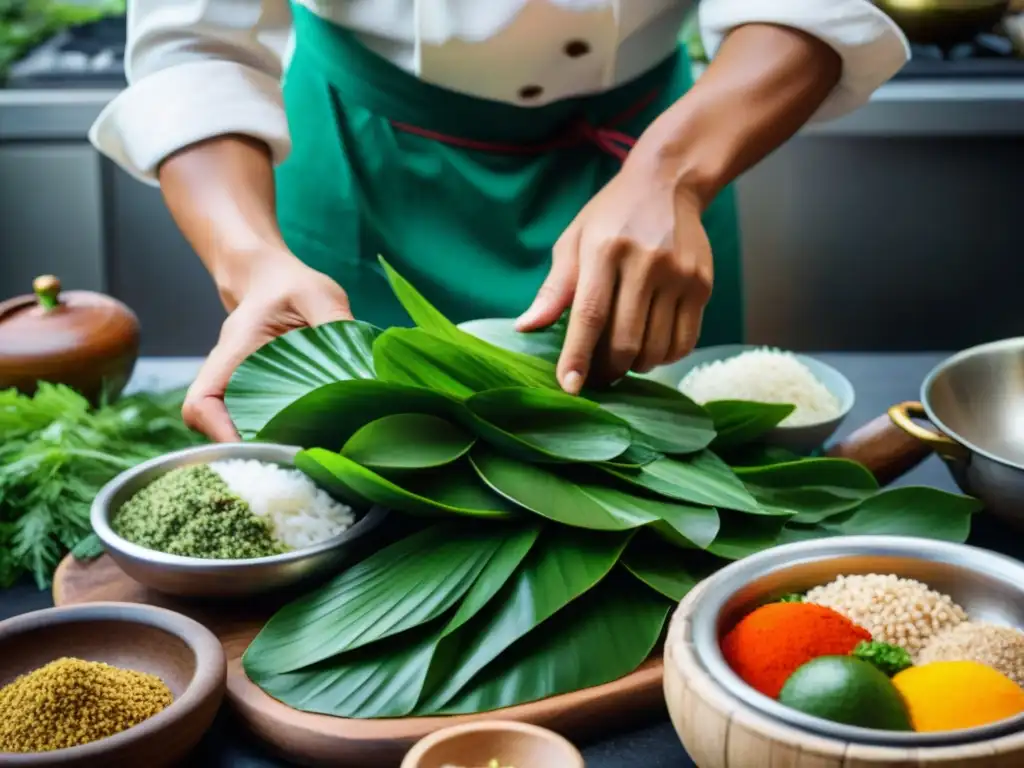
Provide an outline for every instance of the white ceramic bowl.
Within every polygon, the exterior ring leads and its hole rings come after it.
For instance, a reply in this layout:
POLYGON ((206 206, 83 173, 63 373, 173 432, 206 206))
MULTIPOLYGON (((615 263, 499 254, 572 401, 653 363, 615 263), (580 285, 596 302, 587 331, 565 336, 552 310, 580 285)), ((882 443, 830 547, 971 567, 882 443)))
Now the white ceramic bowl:
MULTIPOLYGON (((840 402, 840 415, 827 421, 801 426, 778 426, 765 435, 764 442, 801 454, 809 454, 821 448, 833 435, 851 411, 855 402, 854 388, 847 378, 834 368, 812 357, 801 354, 794 355, 840 402)), ((716 346, 698 349, 677 363, 661 367, 646 375, 646 377, 676 389, 684 378, 697 367, 734 357, 746 351, 763 348, 763 346, 738 344, 716 346)))

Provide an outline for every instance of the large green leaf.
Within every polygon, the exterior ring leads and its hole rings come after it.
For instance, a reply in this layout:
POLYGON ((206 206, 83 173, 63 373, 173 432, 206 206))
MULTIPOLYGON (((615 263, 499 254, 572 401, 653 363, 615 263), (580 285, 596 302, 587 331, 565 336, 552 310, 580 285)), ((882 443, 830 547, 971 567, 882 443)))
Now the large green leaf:
POLYGON ((713 508, 638 496, 604 484, 570 479, 541 467, 521 462, 478 448, 471 455, 471 461, 483 480, 493 489, 517 504, 553 521, 577 528, 614 531, 634 529, 661 519, 699 547, 712 542, 718 531, 718 513, 713 508))
POLYGON ((323 385, 345 380, 374 378, 372 344, 381 331, 373 326, 357 321, 341 321, 314 327, 295 330, 278 337, 247 357, 234 372, 227 388, 225 402, 236 427, 244 439, 252 439, 278 413, 301 397, 323 385))
POLYGON ((632 445, 619 456, 602 463, 605 466, 612 468, 621 469, 636 470, 658 459, 663 457, 663 454, 638 445, 632 445))
POLYGON ((766 466, 733 469, 762 507, 797 515, 793 522, 816 523, 833 515, 852 509, 877 491, 879 487, 876 479, 863 465, 844 459, 816 458, 766 466))
POLYGON ((362 718, 390 718, 408 715, 415 707, 427 678, 438 642, 470 620, 497 594, 519 566, 537 539, 539 527, 526 527, 509 530, 464 597, 454 615, 445 623, 443 618, 299 670, 281 674, 253 669, 249 677, 270 695, 296 709, 339 717, 362 718))
POLYGON ((459 714, 489 711, 601 685, 618 679, 636 670, 652 652, 661 634, 672 603, 626 573, 613 573, 607 579, 551 620, 549 624, 528 635, 487 668, 461 692, 439 711, 444 714, 459 714))
POLYGON ((349 500, 378 505, 391 509, 417 515, 460 515, 478 517, 512 517, 516 512, 515 507, 502 496, 489 492, 472 470, 462 461, 439 470, 428 471, 413 477, 403 477, 401 486, 337 453, 318 448, 300 452, 296 458, 296 467, 333 493, 349 500))
POLYGON ((466 408, 477 417, 472 425, 479 436, 512 456, 528 461, 556 462, 567 461, 587 462, 611 459, 620 455, 630 446, 631 434, 628 425, 588 401, 551 390, 521 388, 491 389, 473 396, 466 401, 466 408))
POLYGON ((720 512, 721 526, 718 536, 707 548, 707 552, 727 560, 736 560, 741 559, 777 545, 788 521, 784 516, 751 515, 738 512, 724 510, 720 512))
POLYGON ((262 441, 312 448, 316 447, 337 450, 360 428, 377 419, 394 414, 416 412, 443 415, 458 405, 441 394, 425 389, 369 379, 344 381, 319 387, 292 402, 264 425, 255 437, 262 441))
POLYGON ((825 527, 842 535, 876 535, 915 536, 961 543, 967 540, 970 529, 972 515, 984 508, 982 502, 972 497, 947 493, 931 487, 902 487, 882 491, 864 501, 853 511, 825 520, 825 527))
MULTIPOLYGON (((694 551, 685 551, 668 545, 653 535, 638 534, 631 541, 620 562, 637 578, 659 593, 676 602, 680 601, 704 578, 710 575, 714 568, 710 566, 711 560, 694 551)), ((722 561, 713 561, 718 565, 722 561)))
POLYGON ((535 357, 553 364, 557 363, 563 346, 568 320, 568 312, 550 327, 533 332, 521 333, 515 330, 515 319, 497 318, 475 320, 460 324, 461 329, 483 340, 503 349, 535 357))
POLYGON ((406 280, 400 275, 381 257, 380 262, 384 269, 393 291, 401 304, 419 328, 428 331, 484 358, 505 371, 519 385, 559 389, 554 365, 541 359, 500 348, 461 330, 434 307, 406 280))
POLYGON ((703 405, 712 418, 717 435, 711 446, 714 450, 722 450, 732 448, 752 442, 763 436, 793 412, 795 406, 788 404, 765 403, 745 401, 712 401, 703 405))
POLYGON ((503 526, 462 526, 447 524, 437 525, 401 540, 355 565, 310 594, 278 611, 256 637, 245 654, 246 669, 255 672, 289 672, 318 663, 335 655, 361 647, 428 622, 440 616, 459 602, 500 547, 506 532, 503 526))
POLYGON ((780 514, 778 510, 762 508, 729 466, 711 452, 706 450, 685 458, 662 458, 644 466, 637 472, 606 468, 607 472, 620 479, 666 497, 693 503, 739 510, 757 514, 780 514))
POLYGON ((545 530, 533 547, 521 566, 497 596, 458 631, 449 635, 437 647, 437 660, 449 673, 438 678, 436 687, 426 692, 426 696, 417 709, 417 714, 429 714, 444 706, 481 670, 519 639, 525 636, 596 584, 608 574, 618 560, 628 540, 626 536, 553 527, 545 530))
POLYGON ((504 369, 487 358, 457 343, 419 328, 392 328, 380 335, 373 345, 374 362, 378 377, 382 380, 430 389, 463 399, 477 392, 490 389, 516 386, 520 383, 504 369))
POLYGON ((306 668, 282 673, 245 667, 248 677, 267 694, 296 710, 339 717, 356 718, 402 717, 412 712, 421 693, 428 665, 436 647, 439 632, 436 621, 433 626, 423 626, 306 668))
POLYGON ((439 467, 453 462, 466 454, 475 442, 475 438, 461 428, 444 419, 427 414, 415 413, 402 413, 386 416, 369 423, 356 432, 345 444, 341 452, 345 456, 355 462, 371 469, 418 469, 439 467))
POLYGON ((666 453, 691 453, 707 447, 716 436, 711 418, 704 409, 677 391, 653 381, 629 376, 608 390, 588 390, 584 395, 598 403, 606 410, 627 422, 638 437, 638 442, 647 448, 666 453))

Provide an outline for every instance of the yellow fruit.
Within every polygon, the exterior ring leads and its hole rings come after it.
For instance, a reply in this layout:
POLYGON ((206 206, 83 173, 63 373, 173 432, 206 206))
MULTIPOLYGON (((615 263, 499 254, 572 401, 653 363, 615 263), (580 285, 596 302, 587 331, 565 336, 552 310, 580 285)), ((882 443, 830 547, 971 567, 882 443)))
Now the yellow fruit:
POLYGON ((973 661, 943 661, 909 668, 892 677, 892 683, 902 695, 909 711, 914 730, 921 732, 949 731, 982 726, 1024 713, 1024 690, 1007 677, 990 667, 973 661))

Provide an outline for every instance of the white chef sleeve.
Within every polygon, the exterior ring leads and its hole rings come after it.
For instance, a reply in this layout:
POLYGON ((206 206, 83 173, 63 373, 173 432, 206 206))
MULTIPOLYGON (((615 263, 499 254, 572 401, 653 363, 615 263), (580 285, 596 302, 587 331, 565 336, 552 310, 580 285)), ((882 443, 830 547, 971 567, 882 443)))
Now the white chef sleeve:
POLYGON ((737 27, 752 23, 770 23, 801 30, 827 43, 841 56, 843 67, 840 82, 812 119, 818 121, 833 119, 850 112, 864 104, 875 90, 891 78, 909 60, 910 52, 908 42, 898 26, 869 0, 703 0, 698 7, 703 41, 709 57, 713 56, 728 33, 737 27))
POLYGON ((169 155, 196 142, 221 135, 242 134, 264 141, 270 148, 276 163, 284 160, 291 148, 281 89, 282 57, 292 27, 289 0, 128 0, 126 68, 129 86, 104 109, 90 130, 89 139, 104 154, 134 176, 155 186, 157 166, 169 155))

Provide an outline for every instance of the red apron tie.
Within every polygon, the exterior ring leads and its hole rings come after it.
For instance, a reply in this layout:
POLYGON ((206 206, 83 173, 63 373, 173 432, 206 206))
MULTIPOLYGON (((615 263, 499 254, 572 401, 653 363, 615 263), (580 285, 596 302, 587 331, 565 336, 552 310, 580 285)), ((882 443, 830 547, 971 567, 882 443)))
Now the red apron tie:
POLYGON ((553 140, 540 143, 522 144, 476 140, 447 134, 392 120, 391 125, 397 130, 453 146, 473 150, 506 154, 541 154, 552 150, 573 147, 588 142, 622 162, 627 158, 629 150, 636 144, 636 138, 613 128, 617 125, 626 122, 647 107, 657 97, 658 92, 654 91, 623 112, 613 118, 605 126, 595 127, 583 118, 572 125, 568 131, 553 140))

